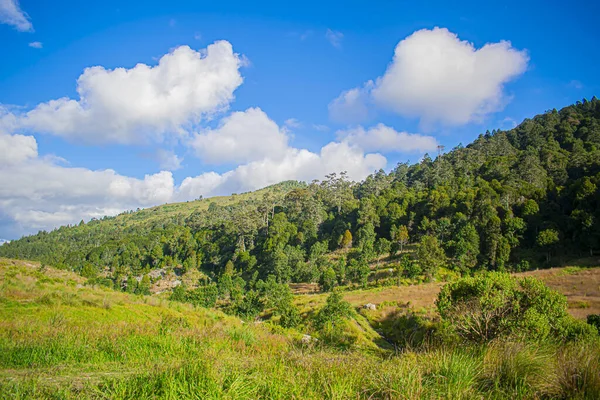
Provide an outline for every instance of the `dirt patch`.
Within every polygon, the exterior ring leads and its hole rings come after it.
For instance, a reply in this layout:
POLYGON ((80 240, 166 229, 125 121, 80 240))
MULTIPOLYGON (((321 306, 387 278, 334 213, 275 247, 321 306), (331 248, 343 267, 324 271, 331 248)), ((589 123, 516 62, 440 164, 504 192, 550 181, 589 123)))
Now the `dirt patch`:
MULTIPOLYGON (((516 274, 518 276, 532 276, 542 280, 550 287, 564 294, 567 298, 570 313, 577 318, 584 319, 590 314, 600 314, 600 268, 584 268, 566 267, 532 271, 516 274)), ((361 307, 368 303, 377 304, 381 310, 394 309, 399 305, 411 307, 415 310, 433 311, 438 293, 444 284, 436 282, 410 286, 390 287, 384 287, 366 290, 359 290, 344 292, 344 299, 356 307, 361 307)), ((292 288, 296 294, 304 294, 302 303, 308 306, 314 306, 325 301, 326 295, 311 294, 318 290, 318 285, 310 284, 295 284, 292 288)))

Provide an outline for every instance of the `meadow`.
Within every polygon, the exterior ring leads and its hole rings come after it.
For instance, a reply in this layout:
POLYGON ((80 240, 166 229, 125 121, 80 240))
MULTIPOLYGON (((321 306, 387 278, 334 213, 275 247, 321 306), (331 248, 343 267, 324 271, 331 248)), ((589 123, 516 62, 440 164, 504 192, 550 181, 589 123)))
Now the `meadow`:
MULTIPOLYGON (((1 398, 104 399, 148 399, 159 398, 182 399, 402 399, 563 398, 595 399, 600 397, 600 345, 597 341, 527 343, 505 340, 479 345, 425 343, 413 348, 374 345, 375 330, 361 323, 354 334, 362 336, 353 347, 343 349, 317 341, 304 342, 302 329, 285 329, 269 321, 244 321, 213 309, 198 308, 150 296, 139 296, 86 285, 85 279, 75 274, 27 262, 2 259, 0 263, 0 394, 1 398)), ((368 294, 381 295, 376 301, 393 297, 384 290, 349 293, 346 297, 358 306, 368 294)), ((562 273, 568 279, 581 279, 590 271, 597 277, 597 269, 561 269, 548 274, 562 273)), ((296 302, 304 303, 306 297, 321 298, 321 296, 297 296, 296 302)), ((399 293, 396 301, 404 301, 400 289, 399 293)))

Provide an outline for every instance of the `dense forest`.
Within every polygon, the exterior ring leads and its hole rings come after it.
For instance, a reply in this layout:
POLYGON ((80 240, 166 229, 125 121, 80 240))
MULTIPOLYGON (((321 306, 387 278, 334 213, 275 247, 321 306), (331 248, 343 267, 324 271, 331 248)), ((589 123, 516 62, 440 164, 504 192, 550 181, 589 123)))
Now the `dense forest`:
POLYGON ((319 282, 324 289, 351 282, 365 284, 371 272, 370 263, 383 258, 397 261, 397 275, 430 280, 441 270, 469 275, 478 270, 517 271, 547 266, 561 258, 588 255, 600 251, 600 102, 595 97, 590 101, 584 100, 559 111, 553 110, 524 121, 514 129, 487 131, 466 147, 461 145, 434 158, 426 155, 418 165, 398 164, 389 174, 379 170, 360 183, 350 182, 344 173, 332 173, 323 180, 310 183, 287 182, 259 191, 260 195, 235 195, 226 203, 207 199, 127 213, 36 234, 0 246, 0 256, 36 260, 60 268, 76 271, 89 278, 100 277, 123 289, 128 276, 139 276, 157 268, 173 268, 181 272, 198 268, 210 282, 233 281, 248 288, 270 276, 277 282, 319 282))

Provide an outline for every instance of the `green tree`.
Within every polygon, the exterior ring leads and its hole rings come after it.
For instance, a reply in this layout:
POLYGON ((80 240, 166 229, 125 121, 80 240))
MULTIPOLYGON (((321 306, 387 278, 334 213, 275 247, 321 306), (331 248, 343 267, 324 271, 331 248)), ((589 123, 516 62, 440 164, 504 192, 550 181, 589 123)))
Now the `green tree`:
POLYGON ((539 233, 536 240, 537 245, 546 251, 546 261, 549 262, 551 261, 551 257, 552 251, 555 246, 559 241, 559 232, 554 229, 547 229, 540 232, 539 233))
POLYGON ((353 313, 352 307, 347 301, 343 300, 342 293, 338 290, 334 290, 327 298, 325 306, 318 311, 315 320, 315 325, 319 328, 323 328, 328 323, 335 325, 339 323, 344 319, 352 317, 353 313))
POLYGON ((409 239, 409 235, 408 228, 404 225, 397 226, 393 225, 391 229, 390 234, 392 239, 399 247, 400 252, 402 252, 404 245, 408 244, 409 239))
POLYGON ((446 264, 446 256, 444 251, 441 247, 436 237, 429 235, 424 235, 417 246, 416 253, 417 260, 428 280, 430 280, 434 277, 438 270, 446 264))
POLYGON ((150 295, 150 291, 151 283, 150 278, 147 274, 143 276, 141 280, 137 286, 135 293, 137 294, 146 295, 150 295))
POLYGON ((477 265, 477 260, 480 250, 479 235, 473 225, 468 223, 460 228, 457 234, 454 248, 455 252, 455 260, 460 270, 464 272, 469 271, 477 265))
POLYGON ((333 268, 330 266, 323 270, 320 281, 321 290, 327 292, 332 291, 335 286, 337 282, 337 277, 335 272, 333 268))

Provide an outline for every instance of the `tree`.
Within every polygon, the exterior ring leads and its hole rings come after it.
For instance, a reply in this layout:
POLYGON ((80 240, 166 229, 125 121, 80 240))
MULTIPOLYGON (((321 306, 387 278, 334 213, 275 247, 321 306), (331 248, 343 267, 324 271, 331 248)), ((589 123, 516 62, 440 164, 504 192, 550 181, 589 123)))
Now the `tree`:
POLYGON ((408 243, 408 239, 411 237, 408 234, 408 228, 404 225, 397 226, 392 224, 392 228, 390 231, 390 235, 393 241, 397 243, 400 247, 400 252, 401 254, 405 244, 408 243))
POLYGON ((346 230, 343 235, 340 243, 340 247, 344 249, 346 249, 352 247, 352 235, 350 231, 348 230, 346 230))
POLYGON ((339 323, 342 319, 349 318, 353 315, 351 304, 344 300, 339 290, 334 290, 327 298, 325 306, 317 313, 315 320, 315 324, 318 328, 322 328, 325 324, 330 323, 334 325, 339 323))
POLYGON ((332 291, 335 286, 337 279, 336 274, 333 268, 330 266, 323 270, 320 281, 321 290, 325 292, 332 291))
POLYGON ((347 276, 353 283, 357 283, 366 286, 370 272, 369 266, 366 262, 362 260, 352 259, 349 264, 347 268, 347 276))
POLYGON ((456 264, 464 272, 469 271, 476 266, 478 256, 480 251, 479 236, 475 228, 471 223, 468 223, 460 228, 456 236, 456 239, 454 247, 456 264))
POLYGON ((146 295, 150 295, 150 291, 151 283, 149 276, 147 274, 142 277, 142 278, 137 287, 135 293, 137 294, 146 295))
POLYGON ((421 239, 416 250, 416 256, 419 263, 428 280, 431 280, 433 277, 441 267, 445 266, 446 260, 446 256, 444 251, 441 247, 436 237, 429 235, 424 235, 421 239))
POLYGON ((536 240, 537 245, 542 248, 546 250, 546 261, 550 262, 551 258, 551 254, 554 247, 559 241, 559 233, 554 229, 547 229, 540 232, 539 233, 536 240))

